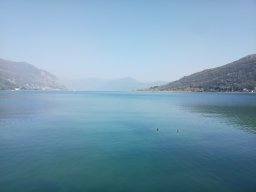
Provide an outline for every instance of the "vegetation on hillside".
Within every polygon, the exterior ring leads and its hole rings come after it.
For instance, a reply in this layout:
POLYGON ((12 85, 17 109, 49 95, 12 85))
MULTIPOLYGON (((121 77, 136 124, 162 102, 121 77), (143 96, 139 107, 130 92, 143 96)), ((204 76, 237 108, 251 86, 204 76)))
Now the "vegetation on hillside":
POLYGON ((238 60, 220 67, 205 70, 182 78, 176 81, 169 83, 165 85, 152 87, 146 90, 151 91, 198 91, 205 92, 203 91, 210 92, 249 92, 256 91, 256 53, 242 58, 238 60))
POLYGON ((16 62, 0 59, 0 90, 13 90, 17 89, 32 90, 57 90, 62 89, 65 87, 64 86, 60 84, 55 76, 44 70, 39 69, 30 64, 23 62, 16 62))

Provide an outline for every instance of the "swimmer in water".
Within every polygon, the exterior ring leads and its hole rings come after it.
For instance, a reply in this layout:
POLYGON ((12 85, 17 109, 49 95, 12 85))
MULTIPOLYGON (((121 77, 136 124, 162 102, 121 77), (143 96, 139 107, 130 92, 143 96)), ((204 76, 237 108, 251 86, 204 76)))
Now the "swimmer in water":
POLYGON ((179 133, 179 129, 178 128, 176 132, 179 133))
POLYGON ((158 133, 159 129, 159 128, 156 129, 158 133))

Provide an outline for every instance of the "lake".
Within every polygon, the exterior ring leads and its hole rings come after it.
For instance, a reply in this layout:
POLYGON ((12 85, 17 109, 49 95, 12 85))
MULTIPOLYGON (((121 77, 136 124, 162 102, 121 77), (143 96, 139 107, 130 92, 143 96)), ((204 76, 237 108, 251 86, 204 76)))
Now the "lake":
POLYGON ((234 93, 159 93, 125 92, 71 92, 17 91, 0 91, 0 192, 42 192, 60 191, 113 192, 143 192, 198 191, 206 192, 256 192, 256 94, 234 93))

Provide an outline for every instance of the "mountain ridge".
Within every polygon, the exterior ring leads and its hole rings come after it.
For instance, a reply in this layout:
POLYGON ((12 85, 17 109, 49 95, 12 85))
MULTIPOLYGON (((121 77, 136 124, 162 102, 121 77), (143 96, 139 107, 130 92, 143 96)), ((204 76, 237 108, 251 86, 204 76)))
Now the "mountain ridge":
POLYGON ((0 59, 0 90, 16 90, 20 89, 29 90, 58 90, 65 89, 65 87, 61 84, 57 78, 57 77, 45 70, 41 69, 38 68, 26 62, 16 62, 8 60, 2 59, 0 59))
POLYGON ((155 86, 145 90, 147 91, 184 91, 215 92, 235 92, 233 91, 242 92, 246 92, 250 91, 252 92, 256 90, 256 54, 251 54, 232 62, 225 65, 209 69, 194 73, 188 76, 184 76, 184 77, 180 79, 161 86, 155 86))
POLYGON ((163 81, 149 82, 142 82, 135 79, 131 77, 122 77, 124 78, 111 79, 91 78, 80 79, 74 80, 66 80, 64 84, 71 90, 90 91, 134 91, 138 89, 144 89, 150 86, 161 85, 168 83, 163 81))

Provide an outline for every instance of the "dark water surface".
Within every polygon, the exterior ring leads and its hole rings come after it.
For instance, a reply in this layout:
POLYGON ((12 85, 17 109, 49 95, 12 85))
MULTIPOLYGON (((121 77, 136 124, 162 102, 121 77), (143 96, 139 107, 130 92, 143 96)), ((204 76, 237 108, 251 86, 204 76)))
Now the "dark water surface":
POLYGON ((117 92, 50 92, 22 91, 18 92, 2 91, 0 95, 0 192, 36 192, 81 191, 142 192, 199 191, 206 192, 256 192, 256 94, 199 93, 139 93, 117 92))

